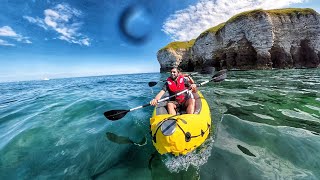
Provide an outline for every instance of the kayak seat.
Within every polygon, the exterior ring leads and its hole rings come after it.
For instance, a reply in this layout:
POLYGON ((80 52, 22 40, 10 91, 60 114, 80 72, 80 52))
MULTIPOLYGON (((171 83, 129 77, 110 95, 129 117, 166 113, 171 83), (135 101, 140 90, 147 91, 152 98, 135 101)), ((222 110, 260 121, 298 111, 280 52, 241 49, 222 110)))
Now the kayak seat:
MULTIPOLYGON (((167 105, 168 102, 166 100, 165 102, 161 102, 157 105, 156 110, 156 115, 164 114, 168 114, 167 105)), ((201 98, 200 98, 198 93, 193 93, 193 94, 195 101, 195 109, 194 114, 199 114, 201 110, 202 107, 201 98)), ((179 109, 178 107, 177 112, 178 116, 180 114, 186 114, 186 110, 185 108, 179 109)))
POLYGON ((166 101, 158 103, 158 105, 156 107, 156 115, 167 114, 168 114, 167 107, 167 103, 169 102, 166 101))

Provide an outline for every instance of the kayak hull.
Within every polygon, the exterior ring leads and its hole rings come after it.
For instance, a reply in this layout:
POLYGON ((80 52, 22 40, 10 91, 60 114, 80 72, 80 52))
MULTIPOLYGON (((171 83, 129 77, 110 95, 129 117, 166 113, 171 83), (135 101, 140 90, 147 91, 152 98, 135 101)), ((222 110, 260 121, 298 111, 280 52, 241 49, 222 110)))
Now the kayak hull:
POLYGON ((155 107, 152 117, 150 118, 150 122, 151 132, 153 144, 157 150, 161 154, 172 154, 176 156, 180 155, 184 155, 192 151, 201 145, 208 137, 210 132, 211 126, 211 117, 210 110, 208 104, 200 91, 194 94, 196 102, 195 114, 184 114, 172 115, 168 114, 164 108, 166 108, 166 105, 159 106, 155 107))

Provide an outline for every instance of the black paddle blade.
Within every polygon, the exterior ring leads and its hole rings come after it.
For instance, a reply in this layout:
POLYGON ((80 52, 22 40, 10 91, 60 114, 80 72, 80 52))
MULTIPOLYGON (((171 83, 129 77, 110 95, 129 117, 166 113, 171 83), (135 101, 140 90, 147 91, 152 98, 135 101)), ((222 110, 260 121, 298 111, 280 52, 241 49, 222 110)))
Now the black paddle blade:
POLYGON ((126 115, 129 111, 130 110, 112 110, 104 112, 104 116, 108 119, 114 121, 120 119, 126 115))
POLYGON ((149 87, 152 87, 156 85, 158 83, 156 82, 150 82, 148 83, 149 87))
POLYGON ((225 69, 220 71, 212 77, 214 82, 219 82, 225 80, 227 76, 227 72, 226 74, 227 70, 225 69))

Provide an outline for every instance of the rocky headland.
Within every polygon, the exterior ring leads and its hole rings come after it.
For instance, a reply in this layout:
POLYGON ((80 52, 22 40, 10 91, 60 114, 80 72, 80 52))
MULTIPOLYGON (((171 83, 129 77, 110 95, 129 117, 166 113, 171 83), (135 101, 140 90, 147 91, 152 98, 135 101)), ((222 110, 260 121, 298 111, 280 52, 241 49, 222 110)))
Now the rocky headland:
POLYGON ((315 68, 320 66, 320 15, 312 9, 290 9, 262 10, 260 9, 241 13, 232 17, 226 22, 211 28, 202 33, 195 39, 185 42, 172 42, 157 52, 157 58, 160 64, 160 71, 163 72, 174 66, 178 66, 185 71, 200 71, 206 68, 213 67, 217 69, 237 69, 241 70, 258 69, 287 68, 315 68))

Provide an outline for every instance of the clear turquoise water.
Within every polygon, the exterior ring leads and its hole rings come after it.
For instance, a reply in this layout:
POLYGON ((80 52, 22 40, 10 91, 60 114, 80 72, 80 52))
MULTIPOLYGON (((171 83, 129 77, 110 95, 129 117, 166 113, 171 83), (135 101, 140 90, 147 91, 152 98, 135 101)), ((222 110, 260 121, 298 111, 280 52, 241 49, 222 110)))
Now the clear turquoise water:
MULTIPOLYGON (((166 156, 153 155, 155 150, 151 142, 149 132, 149 120, 153 109, 149 107, 129 113, 122 119, 114 122, 106 120, 103 115, 104 111, 115 109, 127 109, 148 103, 161 88, 161 83, 152 89, 148 87, 148 82, 165 79, 165 73, 122 75, 21 82, 0 83, 0 179, 156 179, 233 179, 319 179, 320 175, 320 69, 300 70, 244 71, 228 72, 228 79, 221 83, 213 83, 200 88, 211 108, 213 122, 216 127, 212 137, 201 147, 187 156, 177 158, 166 156), (147 146, 136 146, 132 144, 118 144, 106 139, 106 132, 111 132, 120 136, 129 137, 133 141, 138 142, 147 136, 147 146)), ((208 81, 210 75, 194 75, 196 82, 208 81)))

